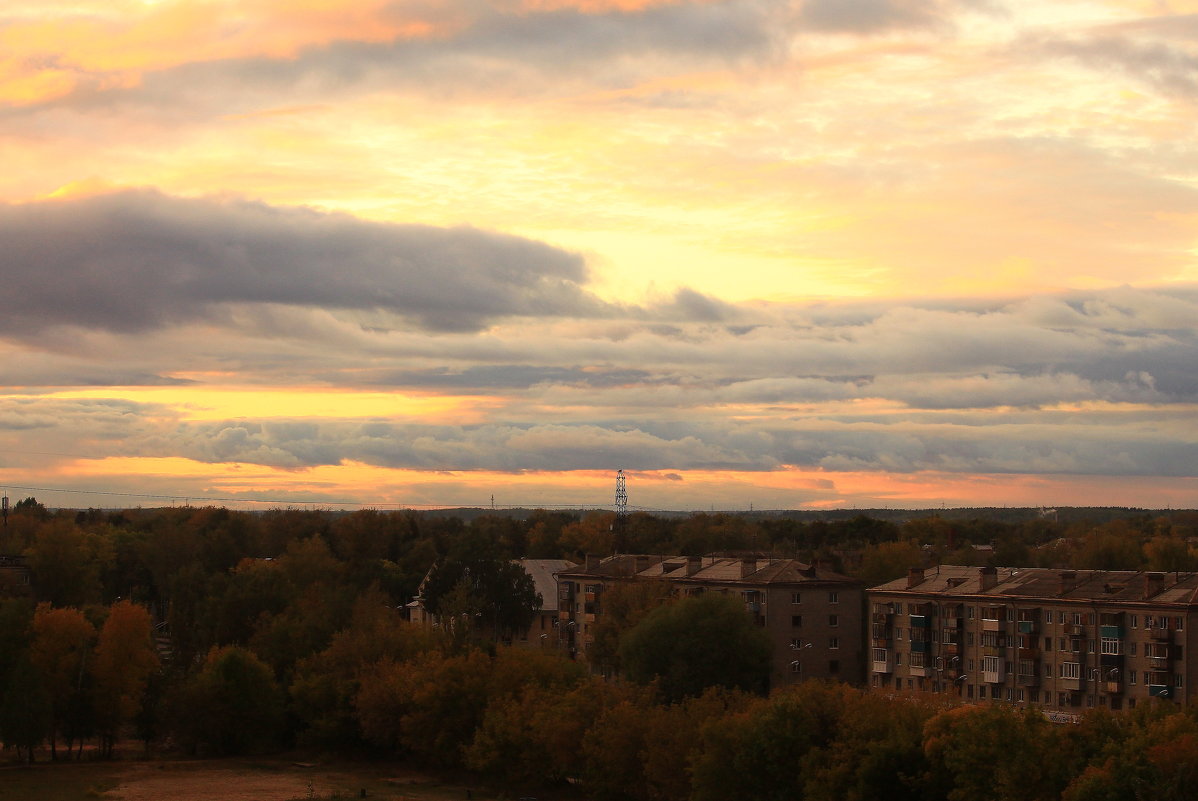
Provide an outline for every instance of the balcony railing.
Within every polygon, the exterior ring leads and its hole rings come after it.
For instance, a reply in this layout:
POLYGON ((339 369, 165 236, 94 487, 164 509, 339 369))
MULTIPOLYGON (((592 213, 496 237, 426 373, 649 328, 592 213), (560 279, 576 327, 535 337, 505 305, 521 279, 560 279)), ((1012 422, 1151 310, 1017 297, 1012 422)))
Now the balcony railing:
POLYGON ((1160 642, 1172 642, 1172 630, 1165 628, 1152 628, 1148 630, 1150 639, 1160 642))
POLYGON ((984 618, 982 621, 982 630, 985 631, 999 632, 1006 631, 1006 621, 995 619, 988 619, 984 618))
POLYGON ((1037 674, 1019 674, 1017 678, 1017 682, 1019 686, 1030 687, 1038 687, 1040 684, 1040 676, 1037 674))

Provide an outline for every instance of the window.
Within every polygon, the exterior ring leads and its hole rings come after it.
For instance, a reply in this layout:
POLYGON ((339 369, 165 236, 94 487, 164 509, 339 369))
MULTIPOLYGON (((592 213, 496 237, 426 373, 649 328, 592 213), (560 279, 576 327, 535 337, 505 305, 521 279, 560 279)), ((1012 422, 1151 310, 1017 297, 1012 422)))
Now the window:
POLYGON ((1073 625, 1082 625, 1082 614, 1079 612, 1073 612, 1072 615, 1072 621, 1073 625))
POLYGON ((1080 679, 1081 675, 1081 665, 1077 662, 1065 662, 1061 664, 1061 678, 1066 679, 1080 679))
POLYGON ((799 661, 795 660, 790 663, 790 670, 792 674, 801 674, 801 665, 799 661))
POLYGON ((1094 625, 1096 621, 1095 614, 1091 612, 1087 616, 1087 625, 1094 625))
POLYGON ((1131 641, 1128 645, 1128 652, 1130 656, 1137 656, 1137 643, 1131 641))
POLYGON ((1058 623, 1063 625, 1066 621, 1066 613, 1063 611, 1058 611, 1058 623))
POLYGON ((910 653, 909 665, 912 667, 927 667, 927 654, 916 652, 910 653))
POLYGON ((1184 687, 1184 675, 1180 673, 1175 675, 1175 686, 1179 688, 1184 687))
POLYGON ((1095 652, 1095 643, 1093 639, 1086 639, 1086 649, 1087 653, 1092 654, 1095 652))
POLYGON ((900 616, 903 612, 903 602, 899 602, 895 604, 895 613, 900 616))
POLYGON ((801 604, 801 593, 797 592, 791 592, 791 604, 801 604))
POLYGON ((829 649, 834 650, 839 649, 839 639, 835 637, 829 639, 829 643, 828 645, 829 649))
POLYGON ((904 639, 903 634, 903 628, 896 628, 896 640, 900 641, 904 639))
POLYGON ((972 672, 975 668, 974 660, 971 658, 967 660, 967 667, 968 671, 972 672))
POLYGON ((1130 626, 1133 630, 1138 628, 1138 615, 1134 615, 1130 615, 1130 626))
POLYGON ((793 650, 797 650, 802 647, 802 643, 800 638, 791 638, 790 643, 790 648, 793 650))
POLYGON ((903 662, 903 654, 896 651, 895 656, 895 664, 900 666, 903 662))
POLYGON ((829 627, 838 627, 838 616, 834 614, 831 615, 829 615, 828 622, 829 627))
POLYGON ((802 627, 802 615, 792 615, 792 627, 802 627))
POLYGON ((1044 665, 1045 673, 1045 678, 1052 678, 1053 674, 1053 666, 1051 663, 1047 663, 1044 665))
POLYGON ((828 595, 828 600, 830 604, 834 604, 838 603, 838 592, 834 591, 830 591, 828 595))
POLYGON ((887 651, 884 649, 875 648, 873 651, 873 661, 878 662, 884 662, 888 661, 887 651))
POLYGON ((1058 638, 1059 644, 1058 650, 1062 652, 1066 651, 1066 639, 1062 637, 1063 638, 1058 638))
POLYGON ((1184 619, 1181 617, 1174 617, 1174 629, 1179 631, 1184 630, 1184 619))
POLYGON ((983 671, 989 673, 998 673, 1001 669, 1001 662, 1000 657, 994 656, 985 656, 983 659, 983 671))
POLYGON ((975 615, 974 616, 975 608, 971 606, 967 608, 967 619, 973 619, 975 615))
POLYGON ((1044 650, 1047 652, 1052 650, 1053 638, 1047 635, 1044 639, 1044 650))
POLYGON ((839 674, 840 665, 839 660, 830 660, 828 664, 829 664, 829 674, 839 674))
POLYGON ((1121 647, 1122 645, 1121 641, 1117 639, 1105 637, 1101 639, 1101 653, 1109 655, 1119 655, 1122 651, 1121 647))
POLYGON ((966 632, 966 645, 972 647, 974 644, 974 632, 966 632))
POLYGON ((1053 623, 1053 614, 1051 610, 1044 610, 1043 615, 1043 619, 1044 623, 1049 624, 1053 623))

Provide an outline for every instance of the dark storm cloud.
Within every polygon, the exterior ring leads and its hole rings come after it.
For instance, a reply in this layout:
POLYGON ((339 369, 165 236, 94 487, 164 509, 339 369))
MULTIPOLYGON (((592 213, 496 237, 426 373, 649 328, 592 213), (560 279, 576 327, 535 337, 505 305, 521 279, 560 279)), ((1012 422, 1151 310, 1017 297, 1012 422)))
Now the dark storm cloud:
POLYGON ((442 229, 419 226, 370 223, 345 216, 238 201, 193 200, 169 197, 152 191, 136 191, 63 202, 0 207, 0 275, 9 304, 0 321, 0 330, 12 336, 64 324, 121 332, 144 331, 189 321, 218 318, 221 304, 270 304, 384 311, 403 316, 430 330, 474 330, 503 315, 592 317, 608 309, 579 286, 588 274, 580 256, 533 241, 469 228, 442 229))

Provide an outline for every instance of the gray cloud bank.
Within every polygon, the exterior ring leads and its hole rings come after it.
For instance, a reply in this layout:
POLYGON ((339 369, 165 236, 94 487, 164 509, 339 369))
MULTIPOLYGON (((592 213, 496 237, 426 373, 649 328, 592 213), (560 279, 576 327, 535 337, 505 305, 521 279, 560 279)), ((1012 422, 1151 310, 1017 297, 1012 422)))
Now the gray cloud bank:
POLYGON ((832 470, 858 470, 1192 476, 1198 460, 1198 287, 1124 288, 1025 298, 733 306, 685 289, 653 305, 607 303, 589 292, 581 257, 534 241, 483 231, 368 223, 351 217, 230 200, 181 199, 141 190, 79 200, 0 208, 0 276, 10 303, 0 322, 4 384, 24 394, 0 399, 0 449, 10 454, 65 454, 76 457, 179 456, 209 463, 239 462, 295 469, 348 462, 429 470, 555 471, 617 466, 641 470, 773 470, 792 465, 832 470), (196 421, 165 405, 46 397, 39 387, 165 385, 210 381, 224 385, 327 388, 482 398, 475 424, 435 425, 399 413, 391 417, 196 421))

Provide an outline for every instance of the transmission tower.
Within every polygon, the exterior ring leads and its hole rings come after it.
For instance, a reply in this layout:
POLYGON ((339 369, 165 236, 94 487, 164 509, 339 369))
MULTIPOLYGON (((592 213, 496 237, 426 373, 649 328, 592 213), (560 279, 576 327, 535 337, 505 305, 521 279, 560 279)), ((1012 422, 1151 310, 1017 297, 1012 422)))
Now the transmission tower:
POLYGON ((622 469, 617 471, 616 479, 615 500, 615 512, 618 519, 626 516, 628 512, 627 507, 627 500, 626 479, 622 469))

